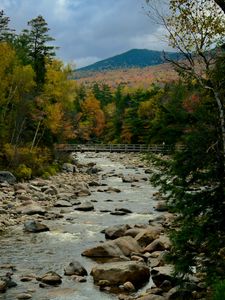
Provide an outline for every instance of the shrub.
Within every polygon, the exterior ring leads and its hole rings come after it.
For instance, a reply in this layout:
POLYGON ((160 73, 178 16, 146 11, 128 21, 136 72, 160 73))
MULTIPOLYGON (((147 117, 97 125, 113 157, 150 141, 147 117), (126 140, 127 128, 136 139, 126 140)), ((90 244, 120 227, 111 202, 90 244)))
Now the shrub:
POLYGON ((32 169, 23 164, 20 164, 18 167, 17 169, 16 167, 15 174, 18 179, 30 179, 32 174, 32 169))

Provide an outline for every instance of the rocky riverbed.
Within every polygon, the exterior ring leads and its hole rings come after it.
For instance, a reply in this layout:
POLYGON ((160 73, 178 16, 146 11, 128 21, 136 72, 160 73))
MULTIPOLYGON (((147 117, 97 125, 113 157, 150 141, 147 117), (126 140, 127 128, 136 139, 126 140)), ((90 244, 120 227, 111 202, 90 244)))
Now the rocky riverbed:
POLYGON ((74 158, 74 164, 65 164, 63 172, 46 180, 40 179, 35 179, 28 182, 9 184, 5 182, 0 184, 0 246, 0 300, 27 299, 41 300, 58 299, 66 300, 79 299, 99 300, 112 299, 169 300, 176 299, 203 299, 205 288, 203 283, 196 277, 192 280, 192 286, 185 287, 181 293, 177 291, 176 283, 172 276, 173 266, 166 265, 164 257, 171 247, 170 242, 165 232, 173 216, 167 212, 163 199, 148 181, 149 168, 138 156, 133 154, 88 153, 79 155, 74 158))

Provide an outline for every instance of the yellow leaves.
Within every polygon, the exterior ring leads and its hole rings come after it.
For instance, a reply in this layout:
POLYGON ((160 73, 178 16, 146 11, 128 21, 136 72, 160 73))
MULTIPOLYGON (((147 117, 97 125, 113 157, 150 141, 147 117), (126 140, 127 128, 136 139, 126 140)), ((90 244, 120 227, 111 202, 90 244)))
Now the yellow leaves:
POLYGON ((79 118, 77 118, 78 122, 79 122, 78 126, 78 130, 80 137, 86 140, 89 140, 91 135, 100 136, 102 133, 105 127, 105 116, 103 111, 101 110, 100 103, 94 96, 91 92, 87 97, 81 104, 81 113, 79 114, 79 118))
POLYGON ((51 99, 52 102, 58 102, 62 103, 64 107, 70 107, 73 101, 74 101, 76 89, 76 82, 73 80, 69 80, 69 77, 71 73, 69 66, 64 66, 63 63, 57 60, 53 60, 52 62, 47 65, 46 78, 46 82, 44 86, 44 95, 47 99, 51 99))
POLYGON ((63 116, 62 106, 60 103, 56 103, 52 105, 48 105, 46 108, 47 115, 46 124, 53 134, 57 134, 60 130, 61 129, 63 116))

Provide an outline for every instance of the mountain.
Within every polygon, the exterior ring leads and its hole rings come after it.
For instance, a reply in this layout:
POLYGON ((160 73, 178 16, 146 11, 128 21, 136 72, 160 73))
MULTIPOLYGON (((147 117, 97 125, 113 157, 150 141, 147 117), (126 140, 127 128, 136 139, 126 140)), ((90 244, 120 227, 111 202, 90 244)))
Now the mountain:
POLYGON ((100 71, 120 69, 139 68, 143 68, 148 66, 152 66, 161 64, 165 62, 164 56, 174 60, 178 60, 182 56, 178 53, 172 52, 165 52, 164 54, 160 51, 156 51, 144 49, 133 49, 126 52, 100 61, 85 67, 79 69, 76 71, 100 71))

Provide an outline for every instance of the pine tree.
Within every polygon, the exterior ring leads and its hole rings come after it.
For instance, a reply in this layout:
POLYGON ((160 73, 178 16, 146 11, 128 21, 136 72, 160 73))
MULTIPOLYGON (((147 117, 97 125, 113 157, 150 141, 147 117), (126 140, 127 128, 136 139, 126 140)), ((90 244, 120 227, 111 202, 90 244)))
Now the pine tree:
POLYGON ((45 81, 46 67, 47 62, 53 58, 55 54, 56 47, 48 44, 55 40, 48 35, 49 29, 45 20, 40 14, 39 16, 35 18, 28 22, 28 25, 31 29, 23 31, 23 36, 27 38, 28 44, 29 54, 34 70, 36 74, 36 82, 39 87, 43 85, 45 81))

